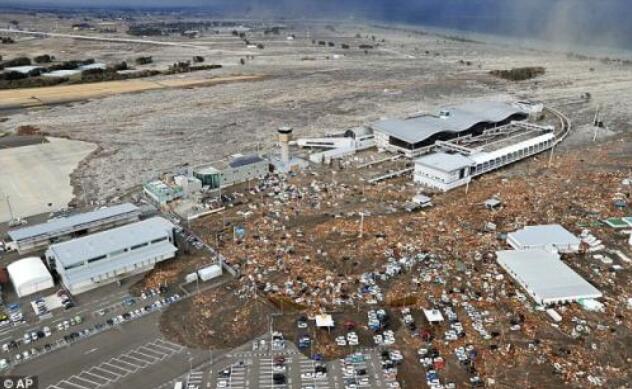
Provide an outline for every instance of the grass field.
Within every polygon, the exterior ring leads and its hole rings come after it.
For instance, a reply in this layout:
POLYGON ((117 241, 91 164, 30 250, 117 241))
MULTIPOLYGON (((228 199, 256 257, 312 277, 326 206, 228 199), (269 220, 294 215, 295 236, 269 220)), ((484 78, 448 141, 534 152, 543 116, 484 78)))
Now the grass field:
POLYGON ((0 91, 0 109, 9 109, 35 107, 45 105, 65 103, 126 93, 130 93, 171 88, 184 88, 210 86, 224 83, 259 80, 264 76, 228 76, 208 79, 185 79, 153 80, 141 80, 141 79, 93 83, 36 88, 5 90, 0 91))

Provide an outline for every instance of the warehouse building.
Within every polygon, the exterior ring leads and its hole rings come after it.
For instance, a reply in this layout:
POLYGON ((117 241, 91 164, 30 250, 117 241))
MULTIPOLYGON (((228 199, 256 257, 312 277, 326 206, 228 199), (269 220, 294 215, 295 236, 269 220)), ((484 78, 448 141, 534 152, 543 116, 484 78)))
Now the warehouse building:
POLYGON ((52 271, 56 272, 65 286, 71 293, 76 294, 153 269, 156 263, 175 257, 177 249, 174 245, 174 225, 166 219, 158 217, 153 218, 98 233, 81 238, 53 245, 46 251, 46 258, 52 271))
POLYGON ((559 224, 554 224, 550 225, 545 225, 527 226, 522 229, 516 231, 508 234, 506 242, 516 250, 529 249, 537 249, 535 248, 557 251, 561 253, 577 253, 580 249, 581 240, 559 224))
POLYGON ((602 293, 580 276, 561 260, 558 253, 543 249, 535 249, 496 251, 498 264, 534 299, 537 304, 550 305, 574 302, 583 299, 593 299, 602 297, 602 293))
POLYGON ((39 257, 27 257, 19 260, 8 265, 7 270, 10 279, 14 287, 18 297, 23 297, 54 287, 54 282, 52 277, 45 265, 39 257))
POLYGON ((468 135, 476 136, 481 134, 484 130, 508 124, 514 121, 525 120, 529 115, 516 105, 502 102, 477 102, 441 109, 438 115, 422 115, 401 119, 387 119, 372 123, 370 127, 375 135, 375 140, 378 148, 404 154, 409 157, 417 156, 425 152, 437 141, 444 141, 468 135))
POLYGON ((122 204, 61 218, 52 219, 45 223, 21 228, 9 231, 8 233, 11 243, 20 254, 26 253, 46 248, 51 244, 81 236, 132 222, 139 220, 140 210, 135 205, 128 203, 122 204))
POLYGON ((266 176, 269 172, 269 162, 257 155, 250 155, 246 156, 240 155, 236 155, 226 160, 219 161, 209 166, 194 169, 193 176, 202 181, 202 185, 210 189, 215 189, 227 187, 254 179, 258 179, 266 176))

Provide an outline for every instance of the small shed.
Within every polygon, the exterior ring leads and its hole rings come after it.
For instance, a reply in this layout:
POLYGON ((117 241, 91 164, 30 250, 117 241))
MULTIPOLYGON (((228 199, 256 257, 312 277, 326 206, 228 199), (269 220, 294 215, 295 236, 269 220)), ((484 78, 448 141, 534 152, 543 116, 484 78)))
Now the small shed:
POLYGON ((7 266, 7 270, 10 278, 13 284, 18 297, 22 297, 30 295, 40 291, 54 287, 54 282, 52 277, 42 260, 38 257, 27 257, 14 262, 7 266))

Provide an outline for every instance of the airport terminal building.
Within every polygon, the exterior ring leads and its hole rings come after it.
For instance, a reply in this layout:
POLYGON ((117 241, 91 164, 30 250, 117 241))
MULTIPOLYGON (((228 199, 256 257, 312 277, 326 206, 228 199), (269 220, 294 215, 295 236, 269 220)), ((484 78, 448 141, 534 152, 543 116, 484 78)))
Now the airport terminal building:
POLYGON ((149 219, 62 243, 52 245, 46 252, 46 259, 51 270, 57 273, 65 287, 73 294, 78 294, 108 283, 114 282, 153 269, 156 263, 172 258, 176 255, 177 249, 174 244, 174 225, 169 221, 161 217, 154 217, 149 219))
POLYGON ((369 126, 374 131, 377 148, 403 154, 409 157, 413 157, 423 154, 437 141, 445 141, 469 135, 476 136, 488 129, 509 124, 513 121, 527 120, 529 114, 516 105, 502 102, 475 102, 441 109, 438 115, 431 115, 427 114, 415 116, 404 119, 387 119, 374 122, 369 126))

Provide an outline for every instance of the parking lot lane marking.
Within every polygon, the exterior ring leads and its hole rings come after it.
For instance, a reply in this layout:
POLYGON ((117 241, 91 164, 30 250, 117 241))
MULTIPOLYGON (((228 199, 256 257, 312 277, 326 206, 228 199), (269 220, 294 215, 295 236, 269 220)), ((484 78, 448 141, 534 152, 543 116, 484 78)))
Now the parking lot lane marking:
POLYGON ((139 370, 138 366, 129 363, 116 359, 112 358, 108 363, 116 367, 118 367, 129 372, 130 374, 134 373, 139 370))
POLYGON ((175 351, 180 351, 184 349, 184 347, 175 343, 159 338, 154 343, 156 344, 163 345, 174 350, 175 351))
POLYGON ((64 389, 85 389, 84 387, 74 384, 65 380, 63 380, 56 384, 56 385, 61 388, 64 389))
POLYGON ((92 374, 86 371, 82 371, 82 372, 75 376, 85 381, 88 381, 93 383, 97 385, 98 386, 102 386, 108 383, 109 383, 110 380, 98 376, 94 374, 92 374))
POLYGON ((138 360, 137 358, 132 357, 128 355, 123 355, 118 358, 118 359, 122 361, 137 367, 140 368, 144 368, 148 366, 150 364, 147 362, 142 360, 138 360))
POLYGON ((177 352, 172 349, 165 346, 158 345, 153 343, 149 343, 145 345, 142 347, 157 351, 158 352, 166 354, 171 354, 177 352))
POLYGON ((121 376, 113 372, 111 372, 99 366, 93 368, 88 371, 91 374, 101 377, 110 381, 116 381, 121 376))
POLYGON ((124 377, 128 375, 131 371, 116 366, 108 362, 105 362, 101 364, 102 368, 107 371, 117 375, 120 377, 124 377))
POLYGON ((150 365, 155 363, 161 359, 157 358, 156 358, 149 355, 146 355, 141 352, 134 350, 126 354, 129 356, 146 361, 150 364, 150 365))
POLYGON ((91 389, 97 388, 100 385, 96 383, 85 379, 83 379, 77 376, 73 375, 65 381, 72 384, 73 384, 82 388, 91 389))
POLYGON ((163 359, 167 356, 167 354, 158 352, 148 348, 144 346, 140 347, 135 351, 137 352, 151 356, 162 360, 163 359))

